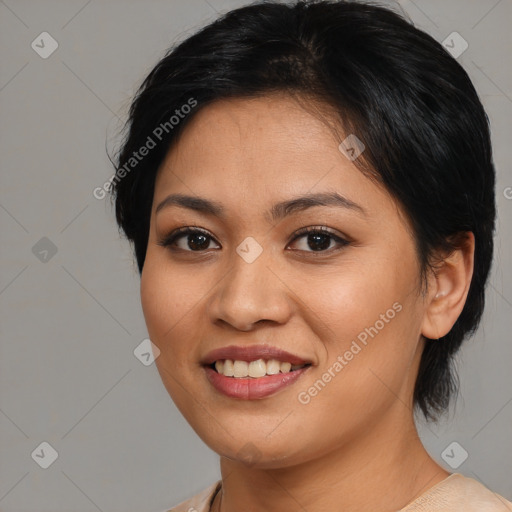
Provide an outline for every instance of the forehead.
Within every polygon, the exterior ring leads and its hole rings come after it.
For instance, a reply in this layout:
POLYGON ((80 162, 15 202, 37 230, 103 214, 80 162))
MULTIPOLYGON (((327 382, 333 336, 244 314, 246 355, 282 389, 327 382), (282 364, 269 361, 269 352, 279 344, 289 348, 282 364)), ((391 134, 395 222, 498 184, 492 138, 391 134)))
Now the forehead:
POLYGON ((274 187, 278 182, 291 184, 305 181, 311 186, 335 166, 359 175, 360 171, 338 150, 342 135, 325 116, 312 113, 314 106, 306 109, 293 98, 282 93, 256 98, 237 98, 218 100, 196 112, 168 153, 161 166, 157 178, 157 185, 173 181, 177 176, 205 184, 225 179, 235 183, 262 184, 268 179, 274 187))
POLYGON ((339 126, 322 113, 286 95, 277 94, 258 98, 218 100, 200 109, 188 123, 160 166, 155 186, 154 208, 171 192, 210 198, 227 203, 229 210, 246 212, 248 201, 254 209, 268 210, 269 204, 306 194, 320 192, 338 192, 376 215, 382 215, 385 210, 397 215, 396 204, 388 191, 368 178, 338 147, 344 136, 339 126))

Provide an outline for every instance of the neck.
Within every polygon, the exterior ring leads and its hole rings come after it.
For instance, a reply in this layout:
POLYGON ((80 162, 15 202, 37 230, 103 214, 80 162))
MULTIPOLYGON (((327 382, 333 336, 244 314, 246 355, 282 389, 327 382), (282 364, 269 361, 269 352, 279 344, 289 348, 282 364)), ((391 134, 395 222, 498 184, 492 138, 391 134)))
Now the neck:
POLYGON ((269 512, 300 509, 315 512, 334 510, 345 512, 380 511, 384 512, 400 510, 427 490, 450 475, 428 455, 419 438, 411 413, 397 400, 398 415, 392 412, 387 419, 359 434, 348 443, 344 444, 316 459, 289 467, 273 469, 263 469, 247 466, 240 462, 221 457, 222 491, 220 512, 233 512, 241 510, 265 511, 269 512))

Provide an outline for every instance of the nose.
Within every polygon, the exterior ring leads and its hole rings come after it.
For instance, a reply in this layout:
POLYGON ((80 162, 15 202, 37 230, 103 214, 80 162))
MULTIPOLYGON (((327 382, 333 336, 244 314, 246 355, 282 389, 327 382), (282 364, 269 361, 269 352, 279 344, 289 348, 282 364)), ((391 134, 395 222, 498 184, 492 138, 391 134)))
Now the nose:
POLYGON ((282 279, 275 270, 271 269, 270 260, 262 255, 251 263, 246 262, 235 253, 231 267, 213 290, 213 294, 208 304, 208 312, 211 322, 217 324, 228 324, 238 330, 243 331, 251 331, 257 323, 271 322, 278 324, 285 324, 290 317, 292 309, 291 300, 288 293, 289 289, 282 279))

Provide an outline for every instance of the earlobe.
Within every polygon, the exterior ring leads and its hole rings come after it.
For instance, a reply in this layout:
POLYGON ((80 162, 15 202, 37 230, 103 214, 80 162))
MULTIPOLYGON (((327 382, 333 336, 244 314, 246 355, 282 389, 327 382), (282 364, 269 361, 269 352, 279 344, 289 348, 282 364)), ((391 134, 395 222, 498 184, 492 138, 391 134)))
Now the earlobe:
POLYGON ((425 304, 426 308, 422 326, 421 334, 430 339, 438 339, 448 334, 463 310, 469 290, 473 273, 475 241, 473 232, 466 232, 461 234, 462 238, 458 248, 444 258, 439 258, 440 262, 431 273, 429 281, 429 288, 425 304))

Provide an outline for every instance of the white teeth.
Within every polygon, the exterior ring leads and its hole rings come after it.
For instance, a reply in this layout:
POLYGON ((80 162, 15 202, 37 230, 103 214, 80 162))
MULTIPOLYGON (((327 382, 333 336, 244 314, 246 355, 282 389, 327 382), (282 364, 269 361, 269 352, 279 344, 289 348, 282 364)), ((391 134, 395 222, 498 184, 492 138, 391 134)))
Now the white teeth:
POLYGON ((260 359, 251 362, 236 360, 219 360, 215 362, 215 368, 218 373, 227 377, 244 378, 250 377, 253 378, 260 378, 266 375, 275 375, 281 373, 285 374, 304 367, 306 365, 293 365, 288 362, 282 362, 275 359, 271 359, 267 361, 260 359))
POLYGON ((281 365, 280 361, 273 359, 272 359, 267 362, 266 367, 266 372, 268 375, 272 375, 277 374, 280 372, 280 365, 281 365))
POLYGON ((248 362, 244 361, 240 361, 236 360, 235 362, 234 360, 234 377, 247 377, 248 375, 248 370, 249 366, 248 362))
POLYGON ((291 363, 287 362, 282 362, 280 366, 280 369, 281 373, 286 373, 290 372, 291 368, 291 363))
POLYGON ((258 360, 250 362, 248 369, 248 374, 249 376, 254 378, 263 377, 266 373, 266 364, 264 360, 262 359, 258 359, 258 360))
POLYGON ((232 360, 225 360, 224 362, 223 369, 223 373, 225 376, 232 377, 234 376, 234 365, 232 360))

